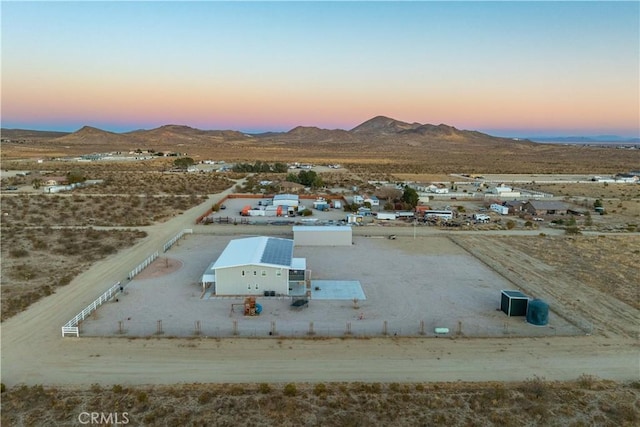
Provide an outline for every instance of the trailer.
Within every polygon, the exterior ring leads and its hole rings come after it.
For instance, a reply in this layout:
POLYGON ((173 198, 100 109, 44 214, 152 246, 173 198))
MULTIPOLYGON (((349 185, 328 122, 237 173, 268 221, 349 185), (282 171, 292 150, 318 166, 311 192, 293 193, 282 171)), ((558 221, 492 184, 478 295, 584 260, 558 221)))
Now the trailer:
POLYGON ((502 215, 507 215, 509 212, 508 207, 495 203, 490 205, 490 209, 502 215))
POLYGON ((391 213, 379 212, 377 215, 377 219, 380 220, 394 220, 396 219, 396 215, 395 213, 391 213))

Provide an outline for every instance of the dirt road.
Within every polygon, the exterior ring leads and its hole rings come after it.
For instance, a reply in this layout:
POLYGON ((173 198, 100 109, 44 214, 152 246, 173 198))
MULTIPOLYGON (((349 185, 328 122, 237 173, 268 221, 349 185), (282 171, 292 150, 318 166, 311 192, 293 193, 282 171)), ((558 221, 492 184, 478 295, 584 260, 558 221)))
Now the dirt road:
POLYGON ((638 378, 638 342, 633 338, 593 336, 534 339, 456 339, 442 338, 420 339, 335 339, 331 340, 243 339, 216 340, 212 338, 192 339, 123 339, 61 338, 59 328, 117 280, 124 280, 131 269, 184 228, 193 228, 193 222, 204 210, 223 197, 223 193, 161 225, 145 228, 150 234, 144 241, 95 265, 66 286, 0 325, 2 349, 2 382, 8 385, 23 384, 146 384, 200 382, 388 381, 453 381, 522 380, 536 375, 550 379, 573 379, 584 373, 617 380, 638 378))

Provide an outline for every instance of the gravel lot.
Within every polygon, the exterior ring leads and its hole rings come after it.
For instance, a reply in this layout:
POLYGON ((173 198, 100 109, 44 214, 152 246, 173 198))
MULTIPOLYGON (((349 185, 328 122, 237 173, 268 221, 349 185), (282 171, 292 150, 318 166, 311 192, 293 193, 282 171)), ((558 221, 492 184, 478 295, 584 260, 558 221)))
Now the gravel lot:
POLYGON ((283 336, 307 336, 311 329, 318 336, 342 336, 349 330, 354 336, 380 336, 385 330, 390 335, 420 335, 433 336, 435 327, 449 328, 451 336, 460 330, 464 336, 545 336, 582 334, 579 330, 551 311, 548 326, 540 327, 527 324, 522 317, 509 318, 498 309, 500 302, 500 289, 513 289, 513 285, 444 237, 399 237, 396 241, 380 238, 354 237, 353 247, 296 247, 293 256, 307 258, 307 265, 312 271, 312 279, 327 280, 359 280, 367 298, 355 308, 353 301, 312 300, 307 308, 293 310, 290 298, 258 297, 257 301, 263 306, 262 315, 254 317, 244 317, 239 306, 233 313, 231 304, 242 303, 242 298, 202 299, 202 288, 199 282, 202 272, 222 252, 229 240, 240 236, 215 236, 194 234, 186 237, 128 284, 118 300, 102 306, 82 327, 82 336, 150 336, 158 334, 161 319, 161 334, 167 336, 193 336, 196 332, 196 322, 200 321, 200 333, 205 336, 231 336, 235 332, 241 336, 268 336, 271 332, 283 336))

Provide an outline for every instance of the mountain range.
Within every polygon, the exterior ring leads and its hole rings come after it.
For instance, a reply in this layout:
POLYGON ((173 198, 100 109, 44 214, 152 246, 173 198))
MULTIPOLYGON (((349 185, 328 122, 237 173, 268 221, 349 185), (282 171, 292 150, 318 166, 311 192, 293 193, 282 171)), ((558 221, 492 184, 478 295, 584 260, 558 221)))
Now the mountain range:
POLYGON ((153 145, 206 144, 255 140, 265 144, 344 144, 365 143, 369 145, 384 143, 406 144, 411 146, 429 144, 453 144, 470 143, 486 145, 503 144, 514 144, 514 139, 497 137, 475 131, 461 130, 444 124, 436 125, 404 122, 383 116, 377 116, 349 130, 335 129, 323 129, 316 127, 298 126, 286 132, 274 132, 251 134, 233 130, 203 130, 181 125, 165 125, 148 131, 144 129, 121 133, 117 133, 86 126, 72 133, 10 129, 2 129, 2 140, 15 140, 22 139, 46 141, 51 144, 72 145, 84 144, 91 145, 139 145, 146 146, 153 145))

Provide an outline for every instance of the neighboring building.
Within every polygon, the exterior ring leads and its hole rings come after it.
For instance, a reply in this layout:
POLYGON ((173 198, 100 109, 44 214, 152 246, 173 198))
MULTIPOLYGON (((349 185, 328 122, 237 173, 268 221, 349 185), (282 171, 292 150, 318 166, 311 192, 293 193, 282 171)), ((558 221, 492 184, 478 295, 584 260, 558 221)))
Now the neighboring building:
POLYGON ((46 180, 41 184, 44 186, 54 186, 61 185, 67 182, 67 178, 65 177, 46 177, 46 180))
POLYGON ((364 198, 360 195, 354 195, 353 198, 353 203, 358 204, 363 204, 364 202, 364 198))
POLYGON ((501 205, 501 204, 494 203, 490 205, 490 209, 493 211, 498 213, 502 215, 507 215, 509 212, 509 208, 506 206, 501 205))
POLYGON ((352 246, 352 229, 348 226, 293 226, 294 242, 294 246, 352 246))
POLYGON ((567 204, 559 201, 542 201, 532 200, 527 202, 524 206, 524 210, 532 215, 536 216, 550 214, 548 215, 566 214, 569 208, 567 204))
POLYGON ((520 193, 519 191, 515 191, 510 187, 501 184, 497 186, 490 189, 490 193, 495 194, 502 198, 520 197, 520 193))
POLYGON ((299 196, 292 194, 279 194, 274 196, 273 201, 273 206, 282 206, 297 207, 299 204, 299 196))
POLYGON ((370 203, 371 207, 377 207, 381 204, 377 196, 371 195, 364 199, 365 204, 366 202, 370 203))
POLYGON ((512 200, 514 201, 509 201, 505 202, 504 206, 508 207, 508 212, 511 214, 518 214, 522 212, 523 212, 524 206, 527 202, 520 200, 512 200))
POLYGON ((286 181, 282 181, 278 185, 281 191, 286 191, 292 193, 297 193, 304 190, 304 185, 298 183, 286 181))
POLYGON ((307 277, 306 270, 306 258, 293 258, 293 240, 269 237, 251 237, 230 241, 226 248, 216 261, 209 266, 202 276, 203 286, 212 285, 212 292, 216 295, 260 295, 267 291, 273 291, 278 295, 289 295, 290 282, 306 281, 307 277))

